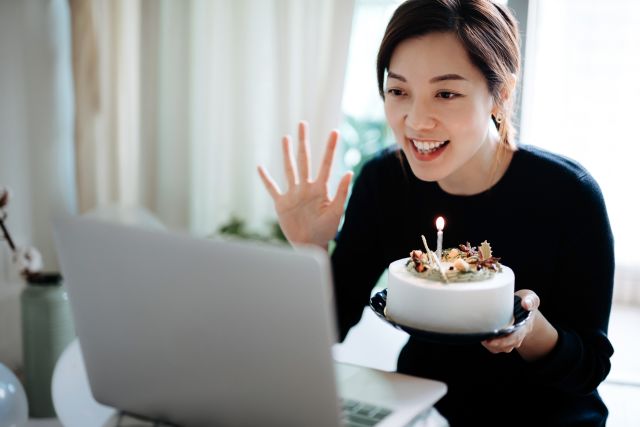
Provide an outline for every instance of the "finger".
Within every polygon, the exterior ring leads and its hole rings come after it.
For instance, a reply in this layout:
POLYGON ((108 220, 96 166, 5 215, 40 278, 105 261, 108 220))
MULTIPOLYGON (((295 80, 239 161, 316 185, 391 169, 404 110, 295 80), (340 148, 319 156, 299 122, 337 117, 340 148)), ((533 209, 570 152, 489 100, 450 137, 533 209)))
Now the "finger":
POLYGON ((300 121, 298 128, 298 136, 299 140, 298 145, 298 169, 300 176, 300 182, 308 182, 310 174, 310 166, 308 142, 308 124, 304 121, 300 121))
POLYGON ((262 166, 258 166, 258 172, 261 179, 265 187, 271 196, 275 200, 281 196, 280 190, 275 182, 268 173, 262 166))
POLYGON ((523 289, 516 292, 516 295, 520 296, 521 300, 521 306, 525 309, 529 311, 537 310, 540 304, 540 299, 536 293, 527 289, 523 289))
POLYGON ((523 308, 524 308, 529 311, 537 310, 539 306, 539 298, 535 295, 533 296, 529 296, 523 299, 522 304, 523 308))
POLYGON ((282 146, 284 159, 285 173, 288 184, 289 189, 293 188, 297 183, 297 175, 294 164, 292 148, 291 147, 291 137, 288 135, 282 138, 282 146))
POLYGON ((518 347, 518 344, 521 339, 520 335, 521 335, 520 331, 517 331, 504 335, 493 338, 490 338, 482 342, 487 346, 493 348, 499 348, 518 347))
POLYGON ((484 344, 488 347, 493 348, 497 348, 504 347, 508 345, 509 345, 509 341, 504 337, 496 337, 498 338, 493 338, 483 341, 483 345, 484 344))
POLYGON ((513 351, 517 347, 519 346, 515 343, 509 341, 505 341, 498 339, 492 340, 483 341, 482 344, 487 350, 494 354, 503 353, 509 353, 513 351))
POLYGON ((337 189, 336 194, 332 203, 335 206, 342 211, 344 209, 344 205, 347 197, 348 196, 349 186, 353 176, 353 172, 349 171, 342 177, 337 189))
POLYGON ((490 352, 494 354, 496 354, 500 352, 497 346, 494 344, 488 341, 483 341, 481 344, 490 352))
POLYGON ((323 182, 328 182, 330 174, 334 157, 335 151, 339 137, 339 133, 336 129, 330 133, 330 134, 325 151, 324 157, 322 162, 318 176, 318 181, 323 182))

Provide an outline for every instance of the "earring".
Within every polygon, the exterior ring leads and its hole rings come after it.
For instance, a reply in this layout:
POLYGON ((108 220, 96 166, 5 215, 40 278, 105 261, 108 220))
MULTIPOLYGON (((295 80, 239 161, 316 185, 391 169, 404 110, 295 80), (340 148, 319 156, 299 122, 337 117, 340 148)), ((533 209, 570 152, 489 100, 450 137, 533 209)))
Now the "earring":
POLYGON ((503 122, 504 118, 504 117, 502 113, 499 113, 494 116, 495 117, 495 121, 499 124, 503 122))

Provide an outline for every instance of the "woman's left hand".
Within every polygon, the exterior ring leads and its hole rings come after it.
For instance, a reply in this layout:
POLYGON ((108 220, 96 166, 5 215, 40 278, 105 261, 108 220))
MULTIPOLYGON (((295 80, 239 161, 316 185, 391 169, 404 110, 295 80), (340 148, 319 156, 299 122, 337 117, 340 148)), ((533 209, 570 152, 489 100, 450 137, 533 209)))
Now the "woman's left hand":
POLYGON ((538 308, 540 304, 540 300, 536 293, 530 290, 525 289, 515 292, 521 299, 521 304, 524 309, 531 312, 529 319, 525 322, 524 326, 512 333, 507 335, 482 341, 482 345, 492 353, 509 353, 520 348, 528 337, 532 334, 537 318, 540 314, 538 308))

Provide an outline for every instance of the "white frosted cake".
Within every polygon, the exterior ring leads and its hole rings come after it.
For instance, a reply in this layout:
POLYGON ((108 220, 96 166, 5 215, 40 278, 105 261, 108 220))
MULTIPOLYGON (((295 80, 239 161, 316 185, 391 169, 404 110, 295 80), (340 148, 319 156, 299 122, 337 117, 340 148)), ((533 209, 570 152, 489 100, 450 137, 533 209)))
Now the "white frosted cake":
POLYGON ((490 246, 485 240, 477 250, 468 243, 457 248, 443 250, 441 258, 437 258, 434 252, 415 250, 410 253, 410 257, 398 260, 390 264, 388 272, 388 281, 386 315, 389 319, 397 323, 423 330, 445 333, 476 333, 491 332, 506 327, 512 322, 514 298, 514 274, 511 269, 499 263, 499 258, 492 256, 490 246))

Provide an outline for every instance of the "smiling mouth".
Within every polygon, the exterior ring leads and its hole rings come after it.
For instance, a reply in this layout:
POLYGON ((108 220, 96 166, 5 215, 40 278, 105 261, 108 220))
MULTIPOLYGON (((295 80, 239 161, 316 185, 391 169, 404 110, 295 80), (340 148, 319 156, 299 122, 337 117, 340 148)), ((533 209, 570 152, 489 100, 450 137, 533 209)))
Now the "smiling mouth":
POLYGON ((422 141, 413 139, 409 139, 409 140, 418 153, 423 155, 435 153, 443 149, 449 144, 450 140, 438 141, 422 141))

